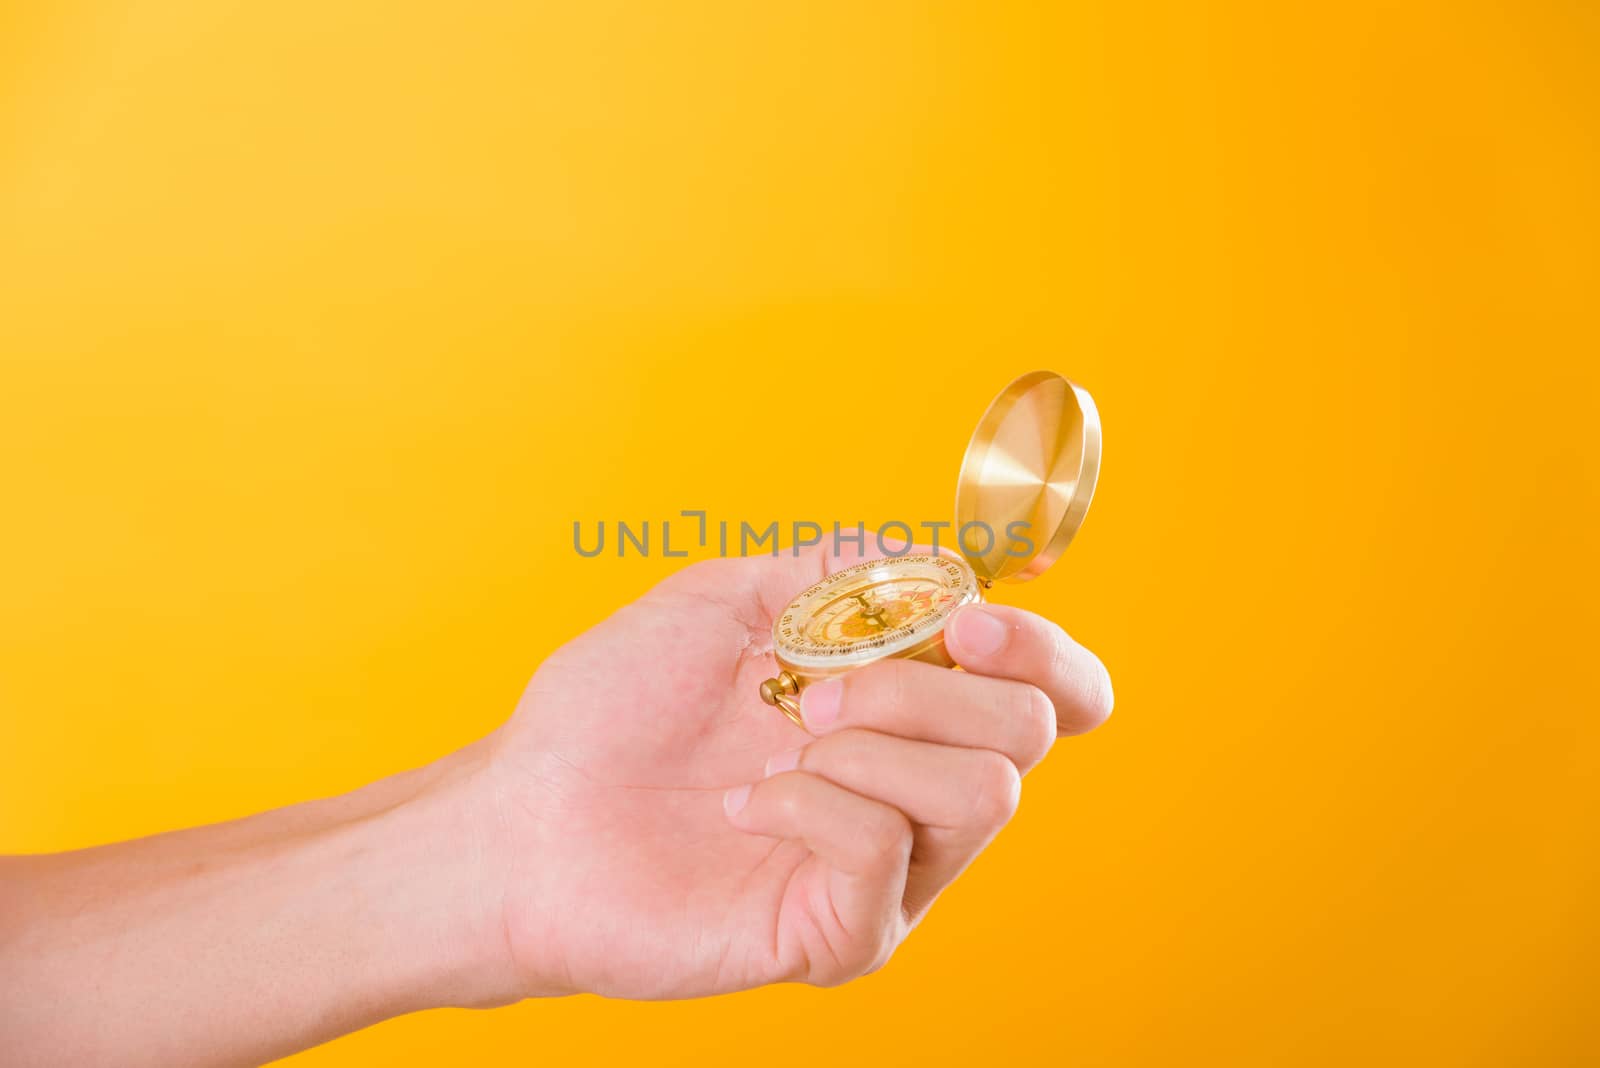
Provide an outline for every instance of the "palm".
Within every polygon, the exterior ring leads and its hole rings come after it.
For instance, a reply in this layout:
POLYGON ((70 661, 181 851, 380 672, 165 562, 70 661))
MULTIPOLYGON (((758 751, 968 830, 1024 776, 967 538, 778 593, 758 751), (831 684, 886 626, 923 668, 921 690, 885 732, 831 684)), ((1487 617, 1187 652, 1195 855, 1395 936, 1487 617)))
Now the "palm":
POLYGON ((688 568, 558 651, 539 669, 499 746, 515 858, 507 926, 520 958, 558 959, 566 968, 561 984, 620 997, 682 997, 736 989, 787 978, 821 978, 856 935, 842 929, 829 905, 833 872, 798 844, 741 833, 727 824, 721 802, 726 788, 759 779, 766 758, 809 737, 757 699, 759 682, 775 672, 770 633, 773 614, 801 587, 821 576, 832 560, 811 556, 714 561, 688 568))

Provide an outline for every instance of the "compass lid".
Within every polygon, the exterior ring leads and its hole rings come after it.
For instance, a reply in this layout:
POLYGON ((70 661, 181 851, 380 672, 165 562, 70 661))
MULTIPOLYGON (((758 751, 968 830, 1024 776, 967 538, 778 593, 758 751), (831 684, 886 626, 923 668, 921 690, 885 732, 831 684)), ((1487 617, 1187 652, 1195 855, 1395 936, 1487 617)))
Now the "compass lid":
POLYGON ((1101 460, 1101 429, 1097 410, 1088 392, 1052 371, 1034 371, 1013 381, 995 398, 976 427, 965 454, 956 495, 956 545, 985 585, 993 581, 1026 581, 1036 577, 1054 563, 1083 523, 1093 496, 1101 460))

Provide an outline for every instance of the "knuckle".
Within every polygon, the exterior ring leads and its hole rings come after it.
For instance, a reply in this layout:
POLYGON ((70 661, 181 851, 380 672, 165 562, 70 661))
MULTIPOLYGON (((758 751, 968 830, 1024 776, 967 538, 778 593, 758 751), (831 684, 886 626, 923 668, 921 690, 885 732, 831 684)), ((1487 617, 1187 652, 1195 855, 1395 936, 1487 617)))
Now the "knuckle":
POLYGON ((877 937, 873 945, 874 950, 868 958, 860 974, 870 974, 879 970, 887 964, 909 933, 910 926, 905 911, 900 905, 896 903, 890 915, 886 916, 877 931, 877 937))
POLYGON ((835 987, 880 970, 892 956, 898 944, 891 924, 886 922, 872 932, 851 938, 847 948, 834 954, 828 965, 810 978, 811 984, 822 987, 835 987))
MULTIPOLYGON (((803 817, 805 809, 801 792, 797 789, 790 788, 777 790, 772 804, 778 816, 786 823, 792 826, 803 817)), ((781 780, 768 780, 781 785, 781 780)))
POLYGON ((800 767, 836 781, 852 781, 862 774, 871 770, 868 755, 865 750, 873 734, 868 729, 851 727, 843 729, 812 742, 801 751, 800 767))
POLYGON ((902 660, 887 660, 867 667, 860 672, 862 686, 857 691, 857 706, 849 711, 853 722, 891 722, 900 717, 915 699, 917 675, 915 669, 921 665, 902 660))
POLYGON ((882 969, 889 961, 898 947, 898 939, 893 931, 886 925, 880 936, 874 951, 865 963, 859 974, 866 975, 874 973, 882 969))
POLYGON ((854 723, 869 722, 873 719, 874 713, 893 692, 895 682, 883 664, 873 664, 844 676, 844 685, 840 711, 840 721, 854 723))
POLYGON ((1075 672, 1074 655, 1077 644, 1058 623, 1049 621, 1046 632, 1045 669, 1049 679, 1061 682, 1070 679, 1075 672))
POLYGON ((987 830, 995 830, 1007 823, 1014 814, 1020 801, 1021 777, 1015 765, 1007 758, 997 753, 985 752, 980 758, 973 789, 972 812, 977 822, 987 830))
POLYGON ((865 854, 876 859, 886 859, 898 864, 908 860, 912 842, 912 830, 908 818, 898 810, 881 804, 870 818, 865 820, 860 832, 860 844, 865 854))
POLYGON ((1017 690, 1019 710, 1016 718, 1019 724, 1019 749, 1022 762, 1030 767, 1044 758, 1058 737, 1058 718, 1054 703, 1046 692, 1037 686, 1020 684, 1017 690))

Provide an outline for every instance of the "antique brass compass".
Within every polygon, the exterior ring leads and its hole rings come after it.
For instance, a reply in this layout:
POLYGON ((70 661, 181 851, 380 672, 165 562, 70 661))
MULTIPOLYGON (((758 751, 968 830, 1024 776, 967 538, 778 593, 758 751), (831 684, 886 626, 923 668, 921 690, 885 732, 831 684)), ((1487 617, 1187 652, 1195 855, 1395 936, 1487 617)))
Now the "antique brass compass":
POLYGON ((1056 373, 1038 370, 1016 379, 995 398, 975 429, 965 454, 957 487, 954 532, 959 556, 918 554, 867 561, 836 572, 798 594, 774 622, 773 635, 779 674, 761 683, 761 698, 802 727, 798 696, 805 685, 887 658, 910 658, 953 667, 942 637, 945 625, 961 605, 980 601, 995 581, 1030 581, 1054 563, 1079 528, 1091 503, 1100 465, 1102 431, 1091 395, 1056 373))

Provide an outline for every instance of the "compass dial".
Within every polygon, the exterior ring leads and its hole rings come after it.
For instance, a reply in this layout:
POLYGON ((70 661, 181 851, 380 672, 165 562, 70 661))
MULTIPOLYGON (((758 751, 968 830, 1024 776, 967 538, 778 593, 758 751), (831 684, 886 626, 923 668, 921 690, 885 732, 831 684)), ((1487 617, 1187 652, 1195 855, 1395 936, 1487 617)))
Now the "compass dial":
POLYGON ((912 649, 937 635, 952 612, 961 605, 978 599, 978 585, 972 570, 960 559, 929 555, 911 555, 861 563, 831 575, 799 594, 774 623, 774 638, 779 659, 796 668, 840 670, 912 649))

